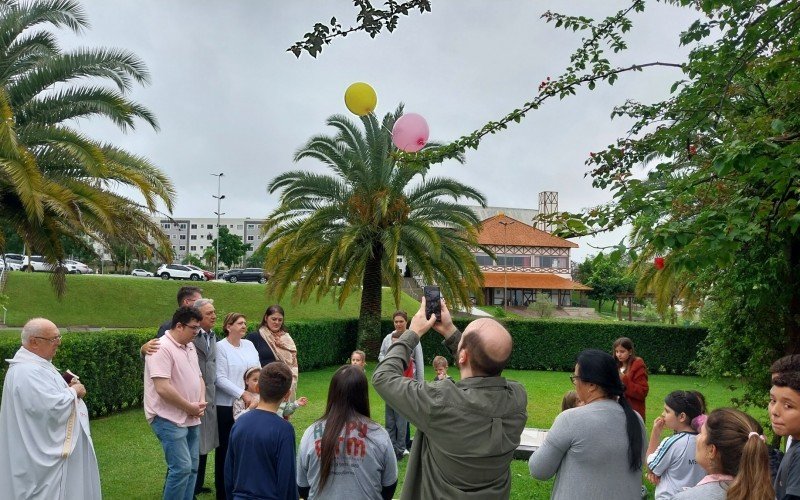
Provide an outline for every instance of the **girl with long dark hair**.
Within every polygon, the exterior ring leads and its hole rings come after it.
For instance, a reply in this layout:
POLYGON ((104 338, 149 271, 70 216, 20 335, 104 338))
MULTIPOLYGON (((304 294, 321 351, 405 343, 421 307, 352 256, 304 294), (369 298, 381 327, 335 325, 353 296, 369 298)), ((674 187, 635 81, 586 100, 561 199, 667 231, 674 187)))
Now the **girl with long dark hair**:
POLYGON ((641 471, 645 447, 645 431, 642 419, 632 408, 625 397, 616 362, 610 354, 596 349, 580 352, 571 379, 583 406, 566 410, 557 416, 542 445, 530 458, 529 467, 532 477, 544 480, 556 475, 551 500, 568 500, 580 498, 607 499, 641 499, 642 483, 641 471))
POLYGON ((318 499, 358 498, 379 500, 392 498, 397 484, 397 466, 395 454, 388 434, 384 428, 370 418, 370 413, 367 378, 363 369, 355 365, 345 365, 338 369, 333 376, 330 383, 325 414, 305 431, 300 443, 298 454, 297 481, 301 498, 318 499))
POLYGON ((649 391, 648 376, 647 368, 642 358, 636 355, 633 342, 630 338, 624 337, 616 339, 613 345, 613 354, 618 363, 620 378, 625 388, 625 397, 633 409, 639 413, 643 420, 646 418, 645 411, 645 400, 649 391))
POLYGON ((775 498, 775 492, 772 485, 769 462, 769 449, 765 441, 762 428, 754 418, 738 410, 730 408, 721 408, 710 413, 701 429, 696 441, 696 460, 708 474, 694 487, 674 495, 673 500, 771 500, 775 498))

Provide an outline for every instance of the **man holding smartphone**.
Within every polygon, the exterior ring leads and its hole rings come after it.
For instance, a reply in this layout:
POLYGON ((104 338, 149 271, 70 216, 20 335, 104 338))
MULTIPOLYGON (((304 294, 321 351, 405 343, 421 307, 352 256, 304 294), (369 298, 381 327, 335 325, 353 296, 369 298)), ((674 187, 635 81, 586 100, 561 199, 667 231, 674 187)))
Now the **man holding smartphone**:
POLYGON ((494 320, 485 318, 474 321, 466 327, 463 334, 455 326, 444 301, 440 300, 440 318, 434 313, 427 317, 424 297, 419 310, 413 317, 409 329, 389 349, 373 375, 374 387, 386 403, 407 417, 418 429, 407 468, 401 499, 432 498, 509 498, 511 481, 510 464, 527 420, 527 397, 524 387, 516 382, 506 380, 501 374, 512 352, 512 339, 504 327, 494 320), (462 379, 455 383, 427 383, 403 377, 406 361, 419 343, 420 339, 431 327, 444 337, 443 343, 455 358, 462 379))

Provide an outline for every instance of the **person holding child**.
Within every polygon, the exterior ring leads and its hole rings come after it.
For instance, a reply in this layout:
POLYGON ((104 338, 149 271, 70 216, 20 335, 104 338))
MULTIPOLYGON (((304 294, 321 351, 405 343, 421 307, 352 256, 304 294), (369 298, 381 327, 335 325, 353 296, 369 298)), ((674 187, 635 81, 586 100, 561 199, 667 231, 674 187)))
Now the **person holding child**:
POLYGON ((649 391, 647 367, 641 357, 636 356, 632 340, 626 337, 620 337, 613 344, 613 354, 618 364, 621 381, 625 387, 625 396, 631 406, 644 420, 646 419, 645 408, 645 403, 646 397, 649 391))
POLYGON ((704 470, 695 460, 697 432, 691 426, 692 420, 701 414, 701 403, 692 392, 678 390, 670 393, 665 397, 662 415, 655 419, 647 452, 648 480, 656 486, 656 500, 668 500, 684 488, 696 485, 704 476, 704 470), (661 440, 661 435, 665 427, 674 431, 674 434, 661 440))
POLYGON ((398 477, 397 464, 393 445, 386 430, 370 418, 370 410, 367 378, 363 369, 356 365, 351 364, 340 367, 333 376, 330 383, 325 414, 304 432, 299 446, 297 460, 297 481, 301 498, 329 499, 368 499, 379 500, 392 498, 396 488, 398 477))
POLYGON ((786 451, 778 469, 774 485, 777 500, 789 500, 800 499, 800 450, 797 441, 800 437, 800 371, 796 370, 796 362, 792 356, 786 356, 773 363, 771 368, 772 378, 772 386, 770 390, 769 408, 769 415, 773 430, 776 435, 789 437, 793 440, 791 445, 787 445, 786 451))
POLYGON ((284 362, 272 362, 261 369, 258 382, 260 400, 256 408, 240 416, 230 433, 224 472, 225 493, 228 499, 245 498, 270 498, 292 500, 299 498, 295 479, 296 475, 295 456, 295 432, 292 425, 276 413, 280 403, 289 398, 293 377, 291 369, 284 362))
POLYGON ((730 408, 720 408, 709 414, 696 440, 696 461, 707 473, 693 488, 683 490, 674 496, 672 500, 773 500, 775 496, 771 482, 768 451, 762 428, 754 418, 738 410, 730 408))
POLYGON ((556 500, 592 499, 629 500, 641 498, 642 478, 641 473, 645 442, 645 429, 642 419, 632 408, 626 399, 615 359, 608 352, 589 348, 578 355, 574 373, 570 378, 583 405, 560 413, 549 430, 541 447, 532 454, 529 460, 529 471, 534 478, 544 480, 556 476, 551 499, 556 500))
POLYGON ((222 483, 224 475, 224 465, 230 433, 234 423, 233 412, 233 404, 240 397, 248 407, 253 403, 251 393, 246 390, 243 382, 245 373, 251 368, 259 365, 258 353, 252 342, 243 338, 247 330, 247 324, 245 316, 239 313, 231 312, 224 319, 222 328, 225 338, 217 342, 216 379, 216 398, 219 445, 215 454, 215 481, 217 498, 223 499, 225 487, 222 483))

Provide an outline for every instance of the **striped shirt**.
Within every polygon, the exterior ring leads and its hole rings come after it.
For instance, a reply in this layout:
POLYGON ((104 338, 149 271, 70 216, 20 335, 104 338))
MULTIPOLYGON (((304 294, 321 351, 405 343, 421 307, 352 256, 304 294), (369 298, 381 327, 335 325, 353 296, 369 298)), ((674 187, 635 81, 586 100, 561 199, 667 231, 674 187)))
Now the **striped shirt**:
POLYGON ((678 432, 662 440, 655 452, 647 457, 647 465, 650 471, 661 478, 656 488, 656 500, 668 500, 684 488, 695 486, 705 475, 704 470, 698 465, 695 457, 696 433, 686 432, 678 432))

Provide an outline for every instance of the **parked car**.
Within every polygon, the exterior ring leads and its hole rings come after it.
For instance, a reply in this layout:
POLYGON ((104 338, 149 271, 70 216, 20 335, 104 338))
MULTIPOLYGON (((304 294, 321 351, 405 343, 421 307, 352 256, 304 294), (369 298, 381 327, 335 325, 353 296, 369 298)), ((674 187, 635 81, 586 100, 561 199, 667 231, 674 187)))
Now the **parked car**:
POLYGON ((85 264, 78 261, 68 259, 64 261, 64 264, 67 269, 67 272, 71 274, 93 274, 94 270, 90 268, 85 264))
POLYGON ((8 271, 16 271, 22 269, 21 261, 14 260, 10 258, 4 259, 0 258, 0 269, 5 269, 8 271))
POLYGON ((263 269, 257 268, 246 268, 244 269, 233 269, 228 271, 222 275, 222 279, 232 283, 249 281, 253 282, 266 283, 269 277, 264 274, 263 269))
POLYGON ((186 265, 188 268, 201 272, 206 280, 214 280, 214 273, 202 269, 196 266, 192 265, 186 265))
POLYGON ((155 276, 154 275, 153 273, 142 269, 133 269, 131 273, 132 276, 151 277, 155 276))
POLYGON ((22 269, 26 271, 41 272, 53 272, 53 267, 50 263, 46 262, 44 256, 33 255, 28 258, 27 256, 23 256, 22 269))
POLYGON ((201 271, 192 269, 186 265, 174 264, 165 264, 160 266, 156 272, 158 276, 165 280, 172 279, 188 279, 194 281, 199 281, 205 278, 204 277, 201 271))

